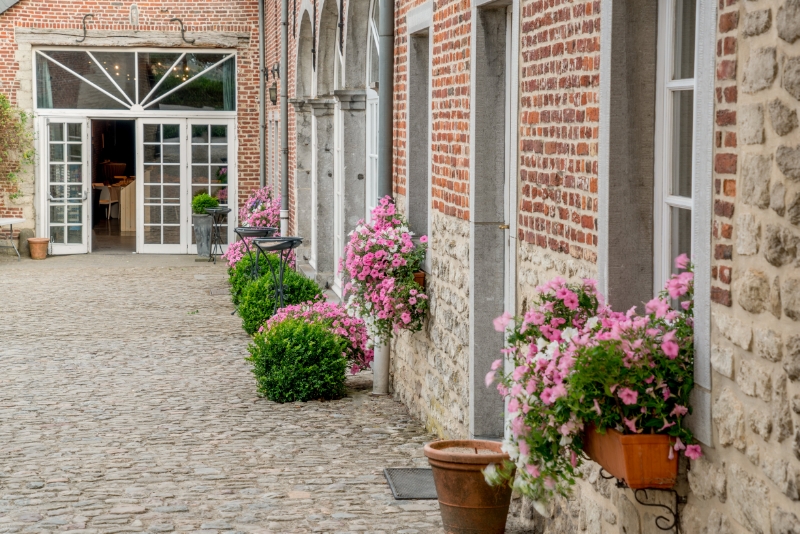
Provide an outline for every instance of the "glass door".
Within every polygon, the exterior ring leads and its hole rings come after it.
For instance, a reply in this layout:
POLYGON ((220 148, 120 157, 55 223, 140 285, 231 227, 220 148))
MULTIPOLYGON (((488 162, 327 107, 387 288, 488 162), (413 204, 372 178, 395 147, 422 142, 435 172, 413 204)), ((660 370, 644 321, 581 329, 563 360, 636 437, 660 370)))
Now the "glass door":
MULTIPOLYGON (((232 120, 193 119, 188 121, 190 136, 190 144, 188 154, 190 173, 190 189, 187 193, 189 204, 188 234, 185 241, 189 244, 189 253, 197 254, 193 225, 191 221, 191 200, 198 194, 204 192, 217 199, 221 207, 229 207, 229 198, 235 200, 235 180, 231 179, 233 175, 235 159, 233 151, 233 136, 235 128, 232 120)), ((223 248, 227 250, 227 244, 233 242, 234 221, 238 218, 232 212, 222 220, 221 236, 224 244, 223 248)), ((235 209, 235 201, 231 207, 235 209)))
POLYGON ((371 211, 378 203, 378 93, 370 89, 367 89, 366 118, 366 146, 367 150, 365 196, 365 201, 366 209, 365 220, 369 222, 371 215, 371 211))
POLYGON ((184 192, 187 188, 186 165, 186 119, 139 119, 137 126, 137 198, 142 200, 137 203, 137 253, 162 253, 173 254, 186 253, 188 249, 187 231, 190 209, 190 200, 184 192))
POLYGON ((46 136, 45 165, 47 191, 45 197, 47 199, 46 224, 51 243, 51 255, 87 253, 89 244, 88 201, 90 190, 88 167, 89 152, 88 133, 88 120, 84 118, 61 118, 57 119, 44 119, 46 136))

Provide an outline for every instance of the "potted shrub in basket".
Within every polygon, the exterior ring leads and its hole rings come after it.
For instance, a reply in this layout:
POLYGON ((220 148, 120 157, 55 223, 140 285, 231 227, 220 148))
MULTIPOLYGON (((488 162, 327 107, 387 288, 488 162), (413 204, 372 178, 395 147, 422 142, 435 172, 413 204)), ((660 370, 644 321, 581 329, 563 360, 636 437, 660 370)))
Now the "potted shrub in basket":
POLYGON ((195 196, 192 201, 192 210, 193 214, 192 219, 193 223, 198 256, 203 257, 210 257, 212 224, 212 216, 206 213, 206 208, 215 208, 219 206, 219 200, 211 196, 206 192, 202 192, 195 196))
POLYGON ((680 273, 672 276, 663 292, 645 305, 646 315, 637 315, 634 309, 621 314, 604 305, 593 280, 572 284, 558 278, 539 288, 538 303, 522 317, 513 320, 508 313, 495 320, 497 330, 510 329, 505 361, 496 360, 486 378, 487 387, 499 376, 498 390, 507 400, 510 436, 503 444, 511 459, 485 471, 487 480, 494 484, 514 479, 514 486, 533 500, 541 512, 543 503, 554 494, 569 494, 583 458, 587 456, 632 488, 673 487, 677 474, 677 453, 681 451, 692 459, 701 456, 700 446, 693 443, 692 433, 684 424, 684 416, 690 413, 689 395, 693 385, 693 273, 684 254, 675 261, 680 273))

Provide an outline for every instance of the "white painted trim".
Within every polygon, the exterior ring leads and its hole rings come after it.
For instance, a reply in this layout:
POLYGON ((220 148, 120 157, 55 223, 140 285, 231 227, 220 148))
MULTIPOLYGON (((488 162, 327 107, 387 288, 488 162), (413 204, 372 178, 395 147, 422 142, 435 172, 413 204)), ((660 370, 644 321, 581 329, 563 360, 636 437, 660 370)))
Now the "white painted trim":
POLYGON ((600 58, 599 117, 598 163, 598 227, 597 231, 598 243, 597 271, 599 292, 604 295, 608 295, 609 229, 610 178, 609 173, 610 151, 610 133, 611 81, 613 0, 601 0, 600 58))
MULTIPOLYGON (((139 103, 142 107, 147 103, 149 99, 167 78, 167 75, 161 77, 156 84, 148 93, 139 103)), ((186 53, 185 52, 180 54, 176 61, 172 64, 168 70, 168 72, 173 70, 180 61, 185 57, 186 53)), ((136 84, 137 88, 139 84, 138 79, 136 84)), ((137 74, 138 77, 138 71, 137 74)))
POLYGON ((427 0, 426 2, 408 11, 406 18, 407 33, 411 35, 419 32, 428 30, 432 26, 433 20, 433 5, 432 0, 427 0))
MULTIPOLYGON (((107 96, 118 102, 130 110, 130 105, 124 102, 120 99, 74 71, 53 58, 45 54, 43 50, 36 52, 40 55, 71 74, 107 96)), ((38 86, 35 79, 36 75, 36 70, 34 70, 34 90, 35 92, 38 86)), ((34 104, 38 109, 38 95, 34 95, 34 104)))

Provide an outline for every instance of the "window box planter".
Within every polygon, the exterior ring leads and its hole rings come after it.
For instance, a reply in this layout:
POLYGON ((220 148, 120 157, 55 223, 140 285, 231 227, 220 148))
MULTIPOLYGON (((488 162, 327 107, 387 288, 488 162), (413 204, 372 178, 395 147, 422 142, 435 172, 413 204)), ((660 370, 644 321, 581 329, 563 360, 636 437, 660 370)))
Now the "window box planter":
POLYGON ((604 435, 591 425, 584 433, 584 452, 605 470, 616 478, 623 481, 632 489, 643 489, 648 488, 669 489, 675 485, 678 471, 678 453, 670 454, 670 448, 674 443, 674 438, 663 434, 646 434, 624 435, 613 429, 607 429, 604 435))
POLYGON ((423 292, 426 288, 425 281, 426 283, 426 275, 425 271, 416 271, 414 274, 414 282, 418 284, 423 290, 423 292))
POLYGON ((486 482, 482 471, 488 464, 500 464, 509 459, 509 455, 502 452, 501 443, 481 440, 451 440, 433 442, 425 445, 424 452, 432 468, 444 529, 447 534, 475 534, 504 533, 512 490, 508 483, 490 487, 486 482))

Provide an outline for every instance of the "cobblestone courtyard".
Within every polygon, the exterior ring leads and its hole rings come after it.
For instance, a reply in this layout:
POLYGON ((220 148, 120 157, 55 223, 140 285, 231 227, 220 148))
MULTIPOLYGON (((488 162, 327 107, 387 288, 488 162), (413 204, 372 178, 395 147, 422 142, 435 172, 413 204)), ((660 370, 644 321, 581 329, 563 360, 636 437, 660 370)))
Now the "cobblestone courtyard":
POLYGON ((436 501, 394 501, 382 474, 384 466, 426 466, 421 444, 430 438, 399 402, 389 399, 369 396, 370 377, 350 378, 351 392, 344 400, 280 405, 258 398, 245 355, 248 341, 227 297, 224 266, 194 262, 194 257, 110 256, 53 257, 41 262, 0 257, 0 532, 70 531, 87 533, 196 531, 211 534, 226 532, 442 532, 436 501))

